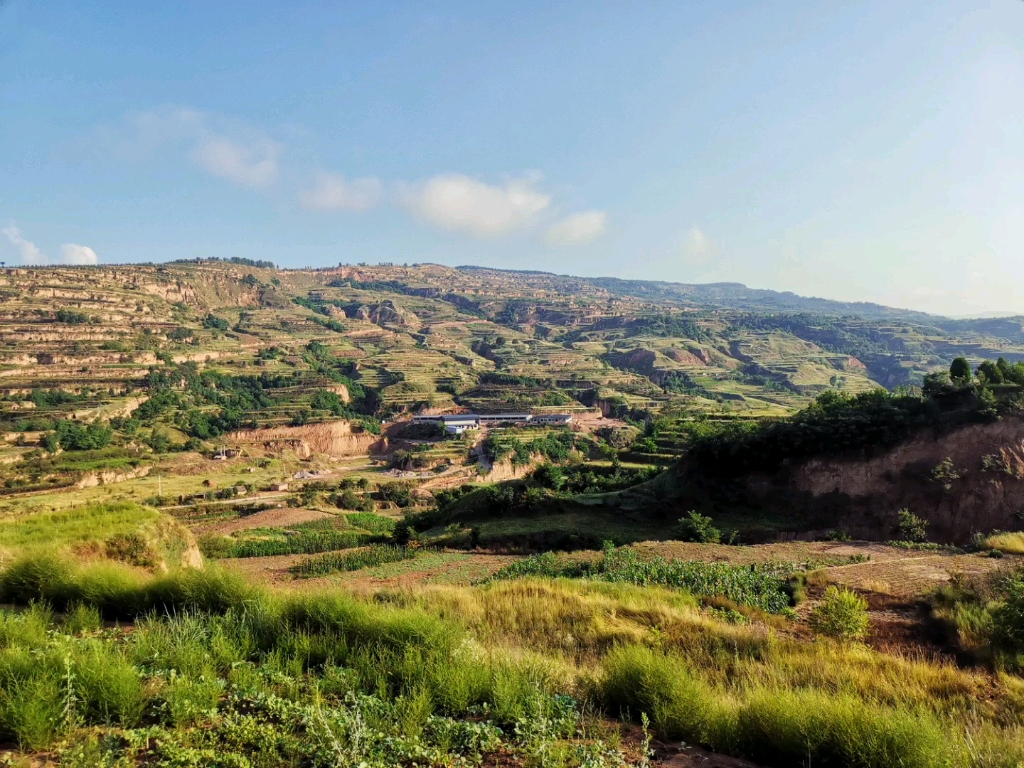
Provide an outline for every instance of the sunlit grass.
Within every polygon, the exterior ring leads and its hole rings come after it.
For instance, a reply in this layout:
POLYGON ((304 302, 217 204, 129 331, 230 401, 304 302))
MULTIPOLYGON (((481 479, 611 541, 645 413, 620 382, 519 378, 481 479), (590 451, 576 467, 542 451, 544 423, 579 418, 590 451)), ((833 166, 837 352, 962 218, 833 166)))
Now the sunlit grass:
POLYGON ((985 545, 991 549, 997 549, 1010 554, 1024 554, 1024 532, 1006 532, 996 534, 988 537, 985 541, 985 545))

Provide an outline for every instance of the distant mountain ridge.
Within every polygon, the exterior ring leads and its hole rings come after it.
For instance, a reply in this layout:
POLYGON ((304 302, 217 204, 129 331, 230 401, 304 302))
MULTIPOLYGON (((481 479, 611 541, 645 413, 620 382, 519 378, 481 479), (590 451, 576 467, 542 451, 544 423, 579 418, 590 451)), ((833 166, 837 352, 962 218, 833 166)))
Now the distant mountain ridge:
POLYGON ((792 292, 750 288, 739 282, 692 284, 664 281, 632 280, 610 277, 587 278, 532 270, 511 270, 473 266, 459 266, 458 270, 544 277, 549 280, 588 284, 616 295, 693 304, 700 307, 728 309, 764 313, 808 313, 839 316, 853 316, 876 321, 897 321, 940 330, 947 333, 973 333, 989 335, 1015 343, 1024 343, 1024 315, 960 319, 883 305, 871 302, 846 302, 816 297, 805 297, 792 292))

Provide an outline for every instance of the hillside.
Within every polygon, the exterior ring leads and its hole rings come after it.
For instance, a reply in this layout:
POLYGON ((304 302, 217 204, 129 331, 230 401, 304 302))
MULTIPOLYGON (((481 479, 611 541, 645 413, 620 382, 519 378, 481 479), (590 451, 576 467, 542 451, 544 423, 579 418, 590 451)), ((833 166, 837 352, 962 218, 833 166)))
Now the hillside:
POLYGON ((1 271, 0 600, 13 608, 0 613, 0 760, 19 765, 330 765, 791 766, 809 758, 820 765, 1012 768, 1024 756, 1019 729, 1024 646, 1001 629, 1019 579, 1024 479, 1024 353, 1011 321, 955 321, 792 298, 733 286, 668 286, 429 265, 292 270, 239 261, 1 271), (455 435, 412 415, 452 412, 572 413, 572 421, 489 422, 455 435), (823 619, 838 601, 853 609, 853 619, 834 631, 823 619))
POLYGON ((5 302, 0 318, 5 388, 12 393, 74 380, 76 388, 94 390, 90 405, 107 405, 139 384, 150 368, 192 360, 224 371, 286 374, 307 389, 322 381, 324 364, 340 370, 375 395, 371 410, 384 414, 414 406, 498 408, 516 404, 660 409, 677 405, 714 412, 748 414, 787 412, 829 387, 850 390, 918 383, 926 372, 948 365, 953 356, 1024 358, 1019 321, 952 321, 866 305, 851 305, 729 286, 695 286, 587 279, 473 268, 366 266, 318 270, 282 270, 228 263, 205 262, 87 268, 7 269, 0 280, 5 302), (329 362, 302 360, 313 340, 322 345, 329 362))

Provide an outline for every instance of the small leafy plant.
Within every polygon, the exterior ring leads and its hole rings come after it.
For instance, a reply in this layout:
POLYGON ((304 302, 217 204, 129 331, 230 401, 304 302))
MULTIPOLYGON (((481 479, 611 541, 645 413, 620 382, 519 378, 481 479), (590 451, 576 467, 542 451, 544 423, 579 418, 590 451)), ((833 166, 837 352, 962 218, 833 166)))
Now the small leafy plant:
POLYGON ((900 541, 911 542, 924 542, 927 538, 927 521, 915 515, 906 508, 898 510, 898 515, 897 536, 900 541))
POLYGON ((844 587, 829 586, 821 603, 813 609, 810 615, 810 625, 815 632, 838 640, 848 641, 862 638, 867 632, 869 622, 867 601, 852 591, 844 587))
POLYGON ((721 530, 713 526, 712 519, 708 516, 702 515, 695 511, 691 511, 679 521, 680 531, 680 538, 684 541, 703 543, 719 543, 721 539, 721 530))

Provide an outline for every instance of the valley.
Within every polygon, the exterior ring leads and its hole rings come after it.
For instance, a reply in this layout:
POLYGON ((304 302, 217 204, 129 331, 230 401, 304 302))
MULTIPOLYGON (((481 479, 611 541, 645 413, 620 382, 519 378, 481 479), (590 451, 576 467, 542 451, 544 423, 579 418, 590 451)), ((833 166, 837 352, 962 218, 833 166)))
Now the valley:
POLYGON ((1024 320, 951 320, 872 305, 843 304, 726 284, 693 286, 422 264, 283 270, 263 261, 235 260, 93 267, 16 268, 0 270, 0 671, 0 736, 9 765, 424 765, 647 766, 720 765, 955 766, 1010 768, 1024 760, 1024 630, 1017 619, 1024 557, 1024 320))

